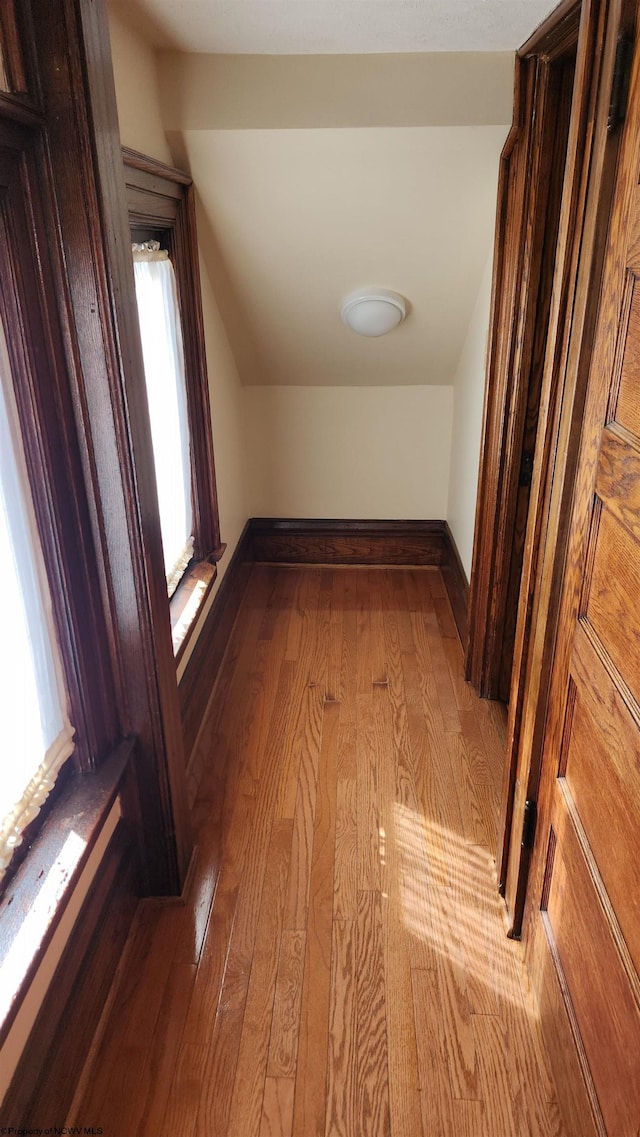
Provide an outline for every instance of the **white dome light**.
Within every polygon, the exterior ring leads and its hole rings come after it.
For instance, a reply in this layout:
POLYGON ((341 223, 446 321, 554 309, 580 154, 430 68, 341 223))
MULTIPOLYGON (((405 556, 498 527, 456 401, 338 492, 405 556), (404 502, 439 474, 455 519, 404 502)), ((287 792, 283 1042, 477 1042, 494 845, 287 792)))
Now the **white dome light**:
POLYGON ((402 296, 394 292, 385 290, 362 290, 351 294, 345 300, 342 307, 342 318, 344 323, 359 335, 370 337, 378 337, 391 331, 404 320, 406 313, 405 301, 402 296))

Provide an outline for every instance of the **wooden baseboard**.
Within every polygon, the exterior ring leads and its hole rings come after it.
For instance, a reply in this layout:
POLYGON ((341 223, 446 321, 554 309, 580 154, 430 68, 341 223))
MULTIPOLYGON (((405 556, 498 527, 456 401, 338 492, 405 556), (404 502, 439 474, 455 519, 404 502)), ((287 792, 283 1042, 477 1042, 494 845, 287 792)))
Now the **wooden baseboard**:
POLYGON ((468 632, 469 583, 454 539, 448 524, 444 522, 444 555, 440 568, 452 609, 459 637, 464 651, 466 652, 468 632))
POLYGON ((271 562, 382 565, 405 565, 433 566, 442 564, 445 542, 445 521, 310 520, 300 519, 251 518, 250 526, 253 560, 271 562))
POLYGON ((243 597, 253 560, 250 530, 251 523, 247 522, 213 602, 207 618, 179 684, 179 692, 183 729, 185 757, 188 764, 229 637, 243 597))
POLYGON ((63 1126, 75 1092, 78 1074, 82 1069, 128 935, 136 907, 138 886, 135 845, 128 825, 122 819, 116 828, 48 990, 2 1106, 3 1118, 34 1133, 40 1127, 63 1126))

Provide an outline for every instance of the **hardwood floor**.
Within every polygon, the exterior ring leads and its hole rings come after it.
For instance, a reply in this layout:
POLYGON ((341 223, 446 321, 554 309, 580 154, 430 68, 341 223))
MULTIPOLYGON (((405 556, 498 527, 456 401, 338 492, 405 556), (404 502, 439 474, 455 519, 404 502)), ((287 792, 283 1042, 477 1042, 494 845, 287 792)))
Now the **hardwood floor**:
POLYGON ((141 903, 106 1027, 69 1124, 102 1126, 105 1135, 227 1137, 561 1137, 563 1132, 537 1020, 527 989, 519 945, 506 939, 492 866, 504 750, 503 721, 493 705, 480 701, 463 681, 462 655, 439 570, 295 568, 256 565, 197 747, 208 770, 195 806, 199 854, 185 906, 141 903))

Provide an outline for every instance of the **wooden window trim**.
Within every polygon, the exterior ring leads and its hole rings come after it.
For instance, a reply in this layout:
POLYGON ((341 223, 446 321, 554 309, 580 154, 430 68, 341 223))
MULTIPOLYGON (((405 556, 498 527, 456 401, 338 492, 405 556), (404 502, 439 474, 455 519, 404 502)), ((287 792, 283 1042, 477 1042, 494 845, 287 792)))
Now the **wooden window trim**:
POLYGON ((216 566, 207 561, 200 561, 191 564, 183 576, 169 603, 173 648, 177 666, 180 662, 194 634, 201 614, 210 595, 217 576, 216 566))
MULTIPOLYGON (((11 986, 3 986, 0 1008, 0 1047, 5 1040, 70 901, 87 862, 118 796, 127 798, 130 792, 127 782, 135 749, 135 739, 126 739, 121 742, 96 773, 87 778, 78 772, 67 781, 29 850, 29 854, 12 877, 0 902, 0 961, 5 959, 19 936, 25 919, 37 904, 44 882, 58 879, 54 902, 49 904, 35 938, 21 940, 18 960, 10 973, 11 986), (74 839, 72 851, 65 847, 65 841, 71 834, 74 839)), ((124 812, 129 811, 126 801, 124 812)))
MULTIPOLYGON (((67 699, 75 737, 74 751, 59 770, 53 787, 35 818, 26 827, 0 885, 0 939, 5 947, 19 913, 28 913, 37 895, 37 879, 56 869, 55 834, 61 834, 73 803, 91 795, 94 804, 110 794, 109 773, 83 779, 111 757, 123 738, 110 655, 108 625, 104 609, 64 344, 64 321, 60 319, 61 269, 57 245, 51 238, 55 209, 41 121, 26 121, 17 102, 5 98, 0 101, 0 279, 0 317, 6 333, 7 351, 40 547, 46 571, 67 699), (11 906, 13 914, 7 926, 5 915, 11 906), (38 874, 33 875, 33 863, 38 862, 38 874)), ((10 1005, 19 1004, 39 955, 40 945, 27 942, 21 948, 21 974, 10 1005)), ((102 814, 83 819, 83 835, 90 846, 100 826, 102 814)), ((50 913, 53 923, 66 905, 66 888, 50 913)), ((7 1028, 0 1011, 0 1034, 7 1028)))
POLYGON ((174 268, 178 289, 184 344, 189 426, 192 454, 192 496, 194 513, 195 561, 218 562, 226 546, 221 544, 212 436, 210 402, 206 361, 193 184, 191 178, 184 173, 130 149, 122 148, 130 228, 150 228, 163 233, 174 268))
MULTIPOLYGON (((141 858, 141 892, 162 895, 179 893, 187 873, 193 848, 184 766, 184 752, 174 657, 171 643, 152 452, 128 235, 128 222, 113 75, 109 65, 109 32, 105 5, 75 0, 27 0, 17 10, 32 34, 23 35, 29 74, 33 75, 31 103, 39 109, 26 123, 39 129, 42 148, 42 176, 54 204, 47 214, 57 308, 62 330, 64 356, 89 513, 89 524, 98 563, 95 583, 106 625, 105 641, 115 690, 107 702, 117 721, 119 739, 136 735, 135 759, 130 764, 132 787, 127 807, 141 858)), ((14 96, 0 99, 22 122, 28 117, 26 107, 14 96)), ((92 707, 99 690, 89 691, 92 707)))
POLYGON ((108 630, 102 603, 89 510, 57 306, 58 272, 50 235, 53 200, 39 134, 9 120, 10 109, 0 109, 0 235, 0 272, 10 287, 0 289, 0 317, 4 325, 30 485, 51 598, 76 744, 71 764, 80 771, 92 771, 111 750, 120 737, 113 673, 108 648, 108 630))
MULTIPOLYGON (((187 874, 192 848, 175 666, 168 634, 159 534, 149 476, 151 448, 139 399, 142 372, 132 328, 133 284, 124 249, 126 216, 112 75, 103 65, 109 42, 105 8, 63 0, 25 0, 24 5, 2 5, 4 14, 15 14, 27 65, 21 79, 14 65, 12 85, 29 87, 26 92, 0 93, 0 226, 4 227, 0 312, 5 323, 26 456, 78 742, 78 755, 66 763, 39 817, 27 831, 0 898, 0 943, 9 951, 45 880, 59 882, 35 937, 20 945, 18 962, 0 1014, 0 1044, 5 1040, 118 796, 122 802, 124 827, 138 838, 130 860, 143 892, 178 893, 187 874), (60 857, 64 838, 72 832, 79 840, 60 857)), ((0 23, 0 41, 6 48, 7 28, 0 23)))

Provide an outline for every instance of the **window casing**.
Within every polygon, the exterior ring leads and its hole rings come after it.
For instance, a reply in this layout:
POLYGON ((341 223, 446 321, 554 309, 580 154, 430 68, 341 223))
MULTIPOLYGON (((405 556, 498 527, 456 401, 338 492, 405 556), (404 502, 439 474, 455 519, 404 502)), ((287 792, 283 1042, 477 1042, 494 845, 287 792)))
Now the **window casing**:
POLYGON ((191 455, 191 495, 193 514, 194 562, 216 562, 224 550, 220 537, 212 438, 209 392, 206 364, 192 179, 182 173, 128 149, 123 149, 123 157, 130 228, 133 241, 157 240, 167 252, 175 272, 183 339, 188 421, 191 455))
POLYGON ((55 783, 60 770, 73 751, 73 728, 69 720, 62 664, 52 615, 51 598, 34 512, 16 407, 4 329, 0 324, 0 578, 5 609, 4 630, 6 648, 0 662, 0 698, 3 726, 3 746, 0 755, 0 882, 17 848, 22 844, 27 827, 37 817, 55 783))
POLYGON ((156 239, 132 245, 136 296, 144 365, 146 390, 151 428, 167 590, 171 598, 194 555, 194 537, 192 487, 192 454, 188 417, 183 339, 174 268, 166 250, 161 250, 156 239))
POLYGON ((4 817, 4 844, 0 852, 3 869, 10 868, 1 884, 5 887, 70 775, 94 769, 111 751, 121 736, 101 592, 69 379, 66 364, 58 299, 59 266, 50 234, 51 205, 42 135, 37 126, 28 127, 13 121, 12 107, 8 101, 0 106, 0 323, 5 333, 4 388, 10 399, 13 428, 20 440, 18 460, 29 488, 27 507, 34 532, 36 573, 46 577, 45 604, 51 621, 53 661, 64 700, 64 728, 70 733, 69 719, 75 729, 75 748, 64 741, 61 752, 49 754, 50 770, 36 769, 15 814, 12 834, 8 817, 4 817), (9 838, 16 851, 9 865, 9 838))
POLYGON ((0 1040, 5 1038, 117 797, 123 812, 111 843, 126 851, 128 885, 159 896, 181 892, 193 847, 184 769, 184 753, 174 656, 168 631, 150 442, 135 314, 115 96, 109 66, 109 34, 105 6, 66 0, 2 0, 0 10, 0 323, 5 330, 17 417, 64 677, 63 682, 76 743, 38 817, 30 824, 4 878, 0 909, 0 956, 13 949, 23 929, 22 913, 32 911, 43 887, 56 886, 38 937, 20 941, 19 964, 2 988, 0 1040), (67 838, 73 830, 73 856, 67 838))

